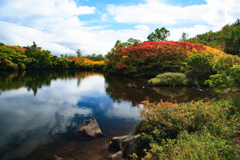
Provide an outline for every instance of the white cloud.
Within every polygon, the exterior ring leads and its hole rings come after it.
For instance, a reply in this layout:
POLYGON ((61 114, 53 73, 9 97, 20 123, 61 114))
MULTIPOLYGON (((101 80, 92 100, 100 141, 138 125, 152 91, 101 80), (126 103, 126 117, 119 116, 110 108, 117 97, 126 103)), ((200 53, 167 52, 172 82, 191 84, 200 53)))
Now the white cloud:
POLYGON ((192 37, 193 37, 200 33, 204 33, 210 31, 212 28, 208 26, 204 25, 194 25, 193 27, 185 28, 173 28, 169 29, 171 34, 169 38, 167 39, 177 41, 181 38, 182 33, 185 32, 189 34, 189 38, 192 37))
POLYGON ((125 103, 117 104, 119 103, 114 103, 113 106, 113 108, 111 108, 106 112, 106 116, 109 117, 113 117, 124 118, 129 120, 133 119, 137 121, 140 121, 140 117, 139 110, 135 107, 128 107, 131 106, 130 103, 125 103))
POLYGON ((100 54, 100 53, 105 55, 114 45, 115 42, 119 39, 122 41, 127 41, 128 38, 133 37, 137 39, 144 40, 146 39, 148 32, 141 30, 119 30, 115 31, 111 30, 99 30, 96 26, 95 28, 87 27, 72 27, 72 29, 67 29, 67 25, 62 24, 64 26, 54 28, 54 24, 51 24, 53 28, 49 27, 52 31, 48 33, 48 32, 45 33, 39 29, 35 29, 30 27, 20 26, 16 24, 4 22, 0 21, 1 30, 0 35, 1 39, 3 39, 6 44, 11 45, 17 45, 24 46, 31 45, 34 40, 37 45, 42 47, 44 49, 52 51, 52 53, 57 55, 67 53, 75 54, 77 49, 81 49, 83 52, 83 54, 90 54, 95 53, 100 54))
POLYGON ((11 23, 4 22, 0 21, 1 30, 0 35, 0 37, 4 40, 6 44, 11 45, 17 45, 24 46, 31 45, 33 42, 34 41, 38 44, 36 45, 43 47, 43 49, 46 49, 51 51, 54 53, 60 53, 58 54, 65 53, 75 53, 75 51, 71 49, 64 45, 61 45, 57 43, 61 37, 51 33, 43 33, 42 31, 28 27, 21 26, 11 23))
POLYGON ((177 6, 165 5, 163 1, 155 0, 146 0, 147 4, 141 4, 129 6, 120 6, 110 5, 107 10, 113 15, 115 20, 120 23, 144 23, 153 24, 174 25, 184 21, 202 23, 207 23, 214 26, 222 26, 229 22, 233 22, 240 14, 240 9, 239 11, 240 5, 239 0, 230 0, 226 1, 222 0, 207 0, 207 5, 194 5, 185 7, 177 6))
POLYGON ((107 17, 108 19, 108 16, 105 12, 103 15, 102 13, 101 20, 104 21, 108 21, 107 17))
POLYGON ((34 15, 45 16, 50 17, 48 16, 55 17, 64 17, 66 18, 71 17, 75 15, 88 14, 92 14, 96 11, 94 7, 82 6, 77 7, 76 3, 74 1, 70 0, 50 0, 52 1, 46 0, 37 1, 29 0, 8 0, 7 2, 3 3, 4 4, 0 6, 1 14, 0 12, 0 17, 25 18, 34 15))
POLYGON ((147 25, 138 25, 134 27, 138 29, 140 30, 147 31, 151 30, 150 29, 147 25))
POLYGON ((0 2, 0 24, 1 28, 0 33, 0 41, 9 45, 17 45, 24 46, 31 45, 34 40, 38 46, 40 46, 56 55, 67 53, 75 54, 77 49, 81 49, 83 54, 90 54, 95 53, 104 55, 113 47, 116 40, 126 41, 131 37, 144 41, 149 33, 152 24, 173 25, 172 28, 167 27, 171 32, 170 40, 178 40, 183 31, 188 32, 190 37, 211 30, 216 31, 226 24, 235 21, 240 15, 240 5, 239 0, 231 0, 227 1, 217 0, 207 0, 207 5, 194 5, 185 7, 166 5, 163 0, 146 0, 146 3, 142 4, 127 6, 119 5, 121 6, 111 5, 107 7, 108 13, 96 12, 96 7, 86 6, 77 6, 76 2, 72 0, 45 0, 41 1, 23 0, 9 0, 0 2), (98 20, 86 21, 80 21, 83 14, 101 14, 100 20, 103 25, 90 26, 92 22, 98 20), (124 23, 135 24, 135 28, 125 29, 117 29, 117 23, 124 23), (174 25, 186 22, 189 24, 201 24, 185 28, 179 28, 174 25), (102 22, 110 22, 112 30, 106 29, 109 25, 102 22), (111 20, 112 15, 116 23, 111 20))

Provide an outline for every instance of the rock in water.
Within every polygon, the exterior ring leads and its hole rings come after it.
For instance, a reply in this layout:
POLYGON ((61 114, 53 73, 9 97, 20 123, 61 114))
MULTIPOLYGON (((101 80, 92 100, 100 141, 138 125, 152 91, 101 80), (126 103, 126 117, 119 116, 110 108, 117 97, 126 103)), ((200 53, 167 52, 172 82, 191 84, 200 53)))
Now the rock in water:
POLYGON ((79 127, 76 128, 80 131, 78 132, 80 132, 84 135, 82 136, 91 137, 97 135, 103 134, 102 133, 102 132, 95 118, 93 118, 88 120, 87 120, 79 127))

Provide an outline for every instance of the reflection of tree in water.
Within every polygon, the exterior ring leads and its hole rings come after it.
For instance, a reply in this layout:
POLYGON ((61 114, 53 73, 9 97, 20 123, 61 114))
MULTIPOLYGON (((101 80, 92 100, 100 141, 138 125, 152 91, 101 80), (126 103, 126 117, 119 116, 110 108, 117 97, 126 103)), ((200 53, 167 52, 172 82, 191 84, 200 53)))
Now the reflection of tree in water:
POLYGON ((171 94, 174 98, 172 99, 178 102, 186 102, 192 100, 196 100, 201 98, 201 94, 193 89, 189 87, 146 87, 144 83, 144 79, 140 79, 128 78, 118 77, 109 75, 105 75, 106 89, 106 93, 115 101, 120 103, 122 100, 131 101, 133 106, 135 106, 140 103, 148 97, 150 100, 150 102, 168 101, 170 100, 171 94), (131 84, 135 84, 138 86, 135 88, 130 88, 126 86, 130 83, 131 84))
POLYGON ((170 94, 171 95, 175 97, 184 96, 186 94, 187 90, 187 88, 185 87, 160 87, 162 88, 158 87, 153 87, 153 91, 154 90, 159 94, 163 95, 164 96, 169 96, 170 98, 170 94))
POLYGON ((92 75, 99 75, 104 76, 100 73, 96 73, 91 71, 85 71, 67 70, 39 70, 34 70, 34 71, 14 72, 1 72, 0 75, 0 90, 4 91, 8 90, 17 89, 24 87, 26 87, 28 91, 32 91, 34 92, 34 96, 36 95, 39 88, 42 88, 42 86, 50 86, 52 80, 63 79, 78 79, 77 85, 78 87, 82 79, 88 77, 92 75))
POLYGON ((106 87, 106 93, 115 101, 119 103, 122 101, 131 101, 133 106, 135 106, 138 104, 139 104, 148 97, 150 98, 150 101, 160 101, 160 99, 158 95, 154 92, 153 93, 152 88, 149 88, 145 86, 144 81, 146 80, 142 79, 139 79, 122 77, 118 77, 110 75, 105 75, 105 80, 106 84, 105 89, 106 87), (135 88, 130 88, 126 85, 130 83, 131 84, 135 84, 138 86, 135 88))
POLYGON ((189 95, 188 97, 187 92, 190 88, 191 91, 191 88, 183 87, 153 87, 153 90, 157 93, 165 97, 168 97, 170 101, 171 97, 173 97, 173 100, 176 100, 178 102, 184 102, 188 100, 189 100, 189 95))

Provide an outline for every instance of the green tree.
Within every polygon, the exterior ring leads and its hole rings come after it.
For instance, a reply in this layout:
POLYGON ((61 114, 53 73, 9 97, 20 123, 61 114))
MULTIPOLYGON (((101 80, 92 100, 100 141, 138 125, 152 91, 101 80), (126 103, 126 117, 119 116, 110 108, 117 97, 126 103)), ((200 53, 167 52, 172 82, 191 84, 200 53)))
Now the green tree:
POLYGON ((148 35, 147 39, 150 41, 167 41, 167 39, 170 35, 170 31, 168 30, 164 27, 160 28, 162 29, 157 28, 155 31, 155 33, 153 32, 148 35))
POLYGON ((93 53, 91 57, 93 58, 91 59, 95 59, 96 57, 96 53, 93 53))
POLYGON ((117 44, 121 43, 121 40, 117 40, 115 44, 117 44))
POLYGON ((80 49, 78 49, 76 53, 77 53, 77 57, 80 58, 78 57, 82 57, 82 55, 80 49))
POLYGON ((104 60, 104 58, 102 54, 98 54, 95 59, 98 61, 100 60, 104 60))
POLYGON ((213 70, 213 66, 211 62, 213 57, 213 55, 199 54, 194 54, 184 60, 187 62, 187 70, 186 74, 188 78, 198 81, 198 79, 204 80, 208 79, 210 75, 214 72, 213 70))
POLYGON ((140 40, 132 38, 129 38, 127 42, 123 42, 123 43, 126 47, 131 46, 137 46, 142 42, 140 40))
POLYGON ((188 33, 184 32, 183 31, 181 38, 178 40, 181 42, 185 41, 187 39, 189 35, 188 33))

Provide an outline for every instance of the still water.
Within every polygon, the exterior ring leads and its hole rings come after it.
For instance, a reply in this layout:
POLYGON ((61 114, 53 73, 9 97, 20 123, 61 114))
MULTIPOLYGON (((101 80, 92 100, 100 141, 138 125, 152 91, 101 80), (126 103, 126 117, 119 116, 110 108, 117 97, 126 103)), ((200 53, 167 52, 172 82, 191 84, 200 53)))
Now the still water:
POLYGON ((109 153, 108 145, 112 137, 124 135, 128 134, 136 124, 140 122, 140 117, 136 105, 139 104, 148 97, 152 101, 169 100, 171 94, 177 102, 183 102, 200 99, 200 93, 191 88, 185 87, 147 87, 144 82, 147 79, 131 78, 126 78, 114 76, 96 72, 90 72, 70 71, 30 71, 19 73, 10 73, 0 70, 0 159, 4 160, 13 159, 35 160, 48 159, 54 159, 54 155, 67 159, 103 159, 108 157, 109 153), (84 121, 93 117, 96 119, 104 135, 91 138, 86 138, 79 134, 73 133, 74 127, 81 125, 84 121), (138 86, 135 88, 130 88, 126 86, 130 83, 138 86))

